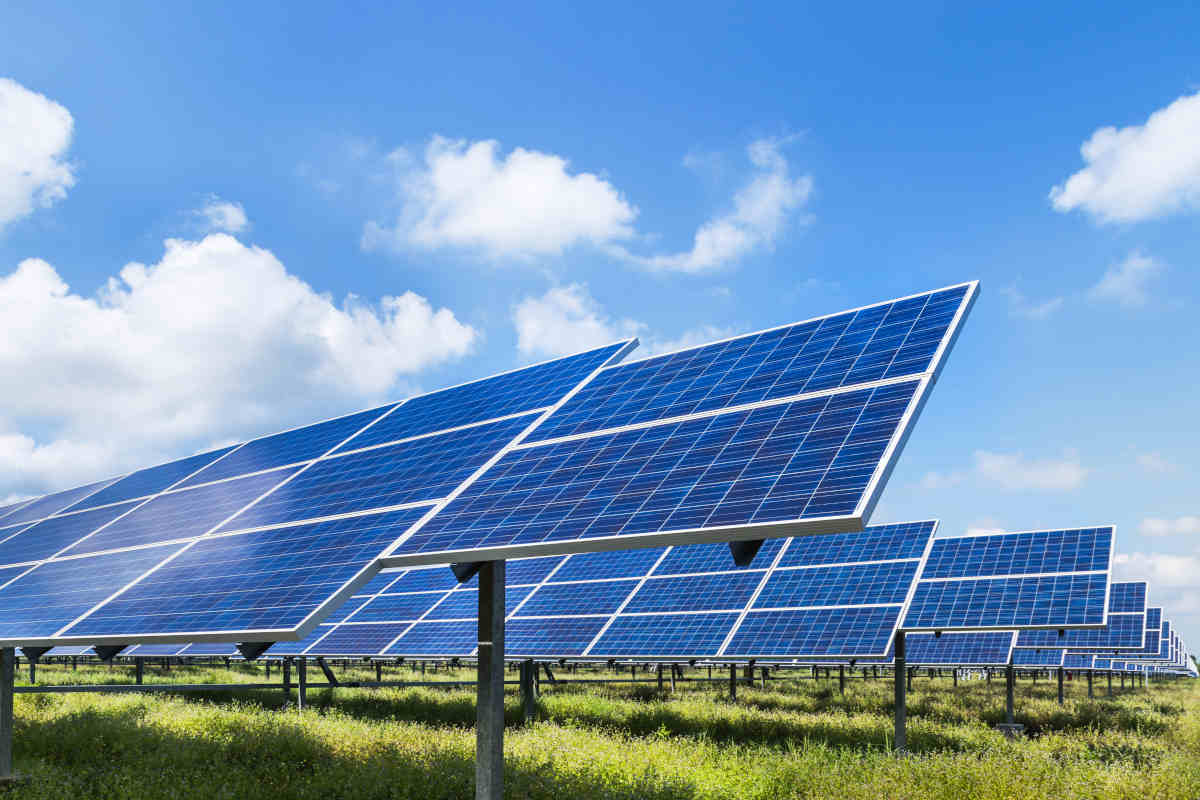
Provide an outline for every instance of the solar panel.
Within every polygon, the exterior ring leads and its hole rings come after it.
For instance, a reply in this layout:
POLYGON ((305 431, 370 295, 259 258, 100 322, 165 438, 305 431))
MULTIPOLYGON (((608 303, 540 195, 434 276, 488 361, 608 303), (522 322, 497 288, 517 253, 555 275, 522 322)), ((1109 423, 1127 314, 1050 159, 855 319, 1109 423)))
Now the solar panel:
POLYGON ((1114 530, 1110 527, 1065 530, 990 534, 936 539, 903 622, 903 629, 917 631, 1099 627, 1107 621, 1106 603, 1114 530))
POLYGON ((1074 650, 1111 653, 1115 650, 1140 650, 1144 647, 1146 619, 1146 597, 1148 586, 1145 582, 1118 582, 1110 584, 1108 607, 1108 621, 1103 627, 1094 629, 1078 629, 1061 632, 1046 630, 1022 630, 1017 641, 1017 648, 1069 648, 1074 650))
POLYGON ((1050 648, 1043 649, 1023 648, 1018 647, 1013 650, 1012 659, 1013 666, 1036 667, 1058 667, 1063 666, 1065 650, 1050 648))
MULTIPOLYGON (((870 527, 862 532, 769 540, 745 568, 734 565, 724 544, 700 544, 512 560, 507 567, 506 651, 512 656, 595 657, 697 657, 762 658, 879 655, 886 651, 922 560, 931 544, 935 521, 870 527)), ((436 657, 473 654, 476 646, 474 580, 459 587, 445 567, 419 567, 380 576, 375 592, 360 591, 300 646, 276 645, 270 653, 436 657)))
MULTIPOLYGON (((36 500, 13 510, 7 517, 19 520, 0 534, 0 640, 25 645, 193 642, 198 648, 214 641, 268 641, 305 635, 325 613, 339 606, 378 569, 377 558, 399 536, 545 413, 548 399, 557 402, 610 358, 619 358, 635 343, 627 341, 464 385, 436 395, 454 399, 443 414, 421 397, 300 428, 36 500), (408 415, 408 440, 394 443, 402 428, 366 439, 366 434, 413 402, 422 409, 408 415), (499 407, 502 419, 478 418, 481 412, 499 407), (453 423, 455 430, 427 429, 433 421, 453 423)), ((202 652, 228 653, 227 645, 202 652)))
POLYGON ((1068 651, 1064 654, 1063 661, 1063 666, 1068 669, 1091 669, 1093 664, 1094 654, 1073 653, 1068 651))
POLYGON ((439 511, 398 542, 384 561, 387 567, 526 556, 860 529, 978 290, 972 283, 631 363, 609 366, 439 511))
MULTIPOLYGON (((986 631, 982 632, 948 632, 938 635, 931 633, 907 633, 905 637, 906 666, 936 667, 969 666, 1001 666, 1009 663, 1013 649, 1015 631, 986 631)), ((890 645, 886 657, 878 659, 858 659, 859 664, 885 664, 890 665, 894 663, 894 650, 890 645)))

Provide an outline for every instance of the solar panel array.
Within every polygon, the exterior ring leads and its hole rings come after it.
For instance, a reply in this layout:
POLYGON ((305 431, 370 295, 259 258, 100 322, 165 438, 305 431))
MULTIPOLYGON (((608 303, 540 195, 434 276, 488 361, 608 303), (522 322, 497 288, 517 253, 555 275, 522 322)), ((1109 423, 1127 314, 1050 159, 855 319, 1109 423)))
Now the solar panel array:
POLYGON ((126 476, 40 498, 10 509, 0 519, 0 640, 20 645, 149 642, 194 639, 203 650, 205 640, 272 640, 315 622, 324 609, 335 607, 377 568, 377 559, 395 540, 608 361, 622 357, 635 343, 626 341, 493 377, 142 470, 126 476))
MULTIPOLYGON (((700 544, 513 560, 506 567, 506 652, 512 656, 608 658, 860 656, 885 653, 937 524, 932 521, 870 527, 862 532, 768 540, 745 568, 734 565, 724 544, 700 544)), ((421 567, 380 574, 303 641, 278 643, 271 654, 366 655, 424 657, 472 655, 476 646, 476 581, 458 585, 445 567, 421 567)))
POLYGON ((971 283, 653 358, 608 367, 482 476, 396 545, 385 560, 385 567, 498 558, 854 529, 863 524, 902 441, 978 289, 971 283))
POLYGON ((1147 620, 1146 601, 1148 586, 1147 582, 1113 582, 1109 586, 1108 621, 1103 627, 1092 629, 1075 629, 1061 632, 1045 630, 1026 630, 1021 632, 1016 646, 1020 648, 1059 648, 1098 653, 1111 653, 1120 650, 1138 651, 1144 647, 1147 620))
POLYGON ((1091 627, 1105 624, 1107 616, 1106 599, 1113 543, 1112 527, 989 534, 943 538, 936 540, 902 625, 905 630, 921 631, 1091 627))

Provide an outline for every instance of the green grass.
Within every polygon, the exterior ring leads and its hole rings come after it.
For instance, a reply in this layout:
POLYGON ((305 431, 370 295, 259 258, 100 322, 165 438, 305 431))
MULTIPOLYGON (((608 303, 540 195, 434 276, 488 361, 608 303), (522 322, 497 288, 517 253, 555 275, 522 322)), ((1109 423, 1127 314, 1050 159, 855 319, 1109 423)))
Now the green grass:
MULTIPOLYGON (((890 680, 849 680, 843 697, 834 682, 790 679, 764 689, 740 687, 737 703, 727 701, 723 684, 681 684, 677 693, 659 693, 653 684, 549 686, 539 700, 539 722, 521 727, 515 689, 507 697, 506 770, 508 798, 739 798, 940 798, 1002 800, 1009 798, 1200 798, 1200 682, 1180 681, 1119 693, 1088 702, 1083 682, 1071 682, 1066 706, 1056 705, 1052 681, 1018 682, 1016 715, 1032 735, 1010 742, 990 727, 1003 719, 1003 683, 921 678, 910 695, 909 756, 889 753, 892 731, 890 680)), ((79 694, 17 695, 14 746, 17 770, 30 778, 13 795, 28 798, 372 798, 465 798, 473 796, 474 698, 471 688, 310 690, 309 709, 298 713, 279 690, 181 695, 79 694)), ((166 674, 147 666, 146 682, 262 682, 261 666, 175 668, 166 674)), ((38 683, 132 682, 131 668, 40 666, 38 683)), ((344 680, 373 680, 373 670, 336 670, 344 680)), ((419 678, 406 667, 388 667, 386 679, 419 678)), ((429 679, 472 678, 470 671, 441 671, 429 679)))

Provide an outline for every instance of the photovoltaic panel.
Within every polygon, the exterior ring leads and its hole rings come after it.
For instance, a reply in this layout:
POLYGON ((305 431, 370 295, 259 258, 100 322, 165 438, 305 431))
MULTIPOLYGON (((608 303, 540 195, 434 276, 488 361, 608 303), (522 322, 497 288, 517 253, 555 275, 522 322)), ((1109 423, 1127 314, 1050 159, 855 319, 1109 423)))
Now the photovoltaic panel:
POLYGON ((1012 662, 1014 666, 1035 667, 1059 667, 1063 665, 1065 650, 1052 648, 1040 649, 1018 647, 1013 650, 1012 662))
POLYGON ((0 522, 5 527, 36 521, 62 511, 111 483, 115 479, 110 479, 76 488, 65 490, 36 499, 13 511, 5 517, 0 522))
POLYGON ((73 511, 150 496, 167 489, 235 449, 233 445, 131 473, 78 502, 69 509, 73 511))
POLYGON ((232 453, 184 481, 183 486, 191 486, 303 462, 319 457, 379 418, 394 406, 389 405, 250 441, 232 453))
POLYGON ((421 397, 285 432, 31 502, 8 513, 30 515, 0 534, 0 543, 9 538, 15 558, 48 560, 0 566, 1 593, 22 609, 48 577, 73 571, 77 580, 93 569, 106 572, 94 585, 98 594, 77 595, 64 610, 47 609, 48 618, 16 613, 2 636, 19 645, 168 643, 191 643, 224 653, 228 647, 210 648, 212 641, 264 641, 303 638, 373 575, 382 551, 461 483, 609 358, 619 358, 636 343, 627 341, 499 376, 508 397, 488 393, 472 399, 491 379, 465 385, 441 396, 459 398, 452 413, 419 415, 421 419, 465 424, 458 431, 423 431, 399 446, 355 439, 383 417, 421 397), (45 519, 34 528, 39 546, 19 548, 34 541, 22 528, 71 505, 82 510, 45 519), (486 408, 502 408, 509 418, 494 420, 470 416, 486 408), (218 527, 249 507, 254 509, 223 531, 218 527), (118 497, 136 497, 120 506, 118 497))
MULTIPOLYGON (((906 665, 911 667, 986 666, 1001 666, 1009 663, 1013 649, 1015 631, 985 631, 981 632, 946 632, 939 636, 932 633, 906 633, 906 665)), ((891 645, 885 658, 873 658, 857 659, 859 665, 883 664, 894 664, 894 645, 891 645)))
POLYGON ((1061 632, 1049 630, 1025 630, 1020 632, 1017 643, 1017 648, 1064 648, 1110 653, 1115 650, 1140 650, 1144 647, 1146 619, 1145 608, 1147 586, 1146 582, 1113 582, 1110 586, 1107 623, 1102 628, 1066 630, 1061 632))
POLYGON ((230 531, 419 502, 431 502, 444 497, 530 424, 531 418, 526 415, 455 431, 353 453, 320 461, 275 492, 254 504, 223 525, 222 530, 230 531))
POLYGON ((714 349, 697 348, 604 369, 488 469, 396 545, 384 560, 385 566, 489 559, 830 532, 860 529, 978 290, 972 283, 719 343, 714 349), (588 394, 597 383, 610 387, 588 394))
POLYGON ((1073 653, 1068 651, 1064 655, 1063 662, 1063 666, 1068 669, 1091 669, 1093 664, 1094 654, 1089 654, 1073 653))
POLYGON ((33 502, 39 498, 27 498, 23 500, 0 507, 0 526, 4 526, 8 524, 4 519, 16 511, 33 502))
MULTIPOLYGON (((882 655, 886 650, 921 561, 932 541, 935 521, 871 527, 858 533, 826 535, 824 547, 811 547, 812 536, 766 542, 748 566, 736 567, 725 544, 703 544, 511 560, 506 565, 507 606, 506 652, 513 657, 530 656, 594 658, 627 657, 798 657, 806 655, 882 655), (797 544, 802 551, 788 557, 797 544)), ((353 598, 368 601, 338 624, 321 624, 327 633, 294 652, 328 655, 401 655, 409 657, 442 657, 474 653, 476 597, 472 582, 458 587, 446 567, 420 567, 398 572, 383 592, 353 598), (375 643, 391 632, 387 649, 368 652, 352 648, 375 643)))
POLYGON ((1066 530, 992 534, 936 539, 901 626, 906 630, 920 631, 1100 627, 1108 621, 1106 604, 1113 539, 1112 527, 1066 530))

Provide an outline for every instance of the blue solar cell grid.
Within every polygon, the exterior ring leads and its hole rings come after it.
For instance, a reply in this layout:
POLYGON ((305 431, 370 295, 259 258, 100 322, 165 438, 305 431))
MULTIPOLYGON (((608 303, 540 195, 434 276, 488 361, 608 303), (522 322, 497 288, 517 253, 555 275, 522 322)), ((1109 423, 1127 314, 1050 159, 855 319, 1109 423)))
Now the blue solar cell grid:
POLYGON ((994 632, 945 633, 938 637, 933 634, 906 634, 905 649, 906 663, 910 665, 941 665, 978 666, 1007 664, 1012 650, 1012 631, 994 632))
POLYGON ((922 579, 1099 571, 1108 570, 1112 545, 1112 528, 1089 528, 1082 529, 942 538, 937 541, 922 574, 922 579))
POLYGON ((629 348, 631 341, 623 341, 600 348, 455 387, 411 398, 380 424, 356 438, 350 447, 364 447, 553 405, 591 373, 629 348))
POLYGON ((73 511, 149 496, 167 489, 198 470, 233 450, 237 446, 229 446, 164 464, 137 471, 88 496, 69 509, 73 511))
POLYGON ((904 629, 923 630, 1084 626, 1104 624, 1104 602, 1107 574, 1081 574, 1056 576, 992 579, 967 579, 951 581, 920 581, 903 622, 904 629))
POLYGON ((530 417, 524 416, 327 459, 314 464, 276 492, 256 503, 225 524, 221 529, 230 531, 439 499, 446 496, 530 424, 530 417))
POLYGON ((138 503, 130 502, 46 519, 31 526, 16 530, 21 532, 0 542, 0 564, 14 564, 45 559, 72 545, 92 532, 135 507, 138 503))
POLYGON ((902 604, 908 594, 918 566, 917 561, 903 561, 852 565, 848 566, 789 569, 778 569, 773 572, 754 604, 755 609, 770 608, 883 604, 902 604))
POLYGON ((967 295, 968 286, 959 287, 764 332, 607 369, 581 391, 531 436, 535 441, 702 412, 924 372, 967 295))
POLYGON ((313 610, 377 558, 384 548, 422 513, 421 508, 199 540, 192 547, 63 633, 69 636, 174 633, 232 630, 287 629, 297 627, 313 610))
POLYGON ((184 482, 182 486, 191 486, 306 461, 319 457, 387 412, 393 405, 389 405, 250 441, 231 454, 211 465, 184 482))
POLYGON ((1110 592, 1109 609, 1110 613, 1146 613, 1146 599, 1149 585, 1145 582, 1118 582, 1110 584, 1110 592))
POLYGON ((1118 649, 1140 649, 1144 646, 1145 632, 1145 602, 1147 587, 1146 582, 1121 582, 1109 584, 1109 614, 1107 624, 1099 628, 1062 631, 1061 636, 1057 631, 1045 630, 1026 630, 1019 634, 1017 647, 1086 649, 1096 651, 1110 651, 1118 649))
POLYGON ((745 411, 530 448, 514 449, 395 551, 397 555, 654 533, 850 514, 855 509, 918 385, 915 381, 745 411))
POLYGON ((1013 651, 1012 658, 1012 663, 1016 666, 1041 667, 1058 667, 1063 665, 1065 650, 1049 648, 1045 649, 1018 648, 1013 651))
POLYGON ((756 611, 748 613, 723 655, 730 656, 788 656, 814 654, 846 655, 884 653, 900 613, 899 606, 880 607, 779 611, 756 611))
POLYGON ((7 527, 22 523, 32 522, 62 511, 113 482, 115 478, 51 494, 33 501, 24 506, 13 511, 1 520, 0 524, 7 527))

